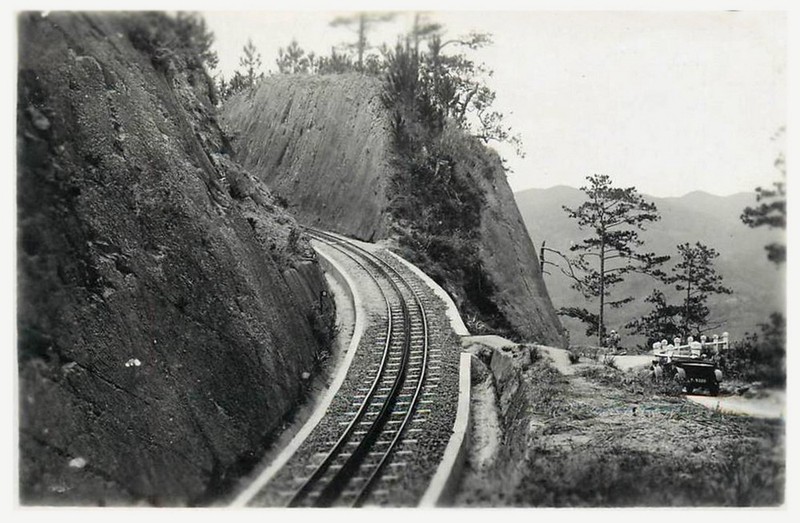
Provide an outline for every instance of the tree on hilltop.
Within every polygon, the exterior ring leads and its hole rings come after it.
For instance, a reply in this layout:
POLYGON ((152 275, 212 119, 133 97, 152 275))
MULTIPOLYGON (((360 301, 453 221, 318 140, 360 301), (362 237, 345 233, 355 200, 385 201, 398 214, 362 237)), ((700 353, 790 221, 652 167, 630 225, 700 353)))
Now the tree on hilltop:
POLYGON ((355 65, 358 71, 364 71, 365 67, 364 65, 365 53, 370 47, 367 37, 367 33, 380 23, 384 23, 392 21, 396 17, 396 13, 361 12, 353 15, 337 17, 329 23, 333 27, 347 27, 356 33, 357 37, 356 42, 352 43, 346 44, 347 48, 354 50, 357 58, 355 65))
POLYGON ((441 24, 431 21, 427 13, 421 12, 416 12, 414 16, 412 27, 409 33, 410 38, 413 43, 413 48, 415 53, 419 53, 420 45, 421 43, 435 35, 440 34, 443 29, 441 24))
POLYGON ((240 59, 239 64, 243 71, 242 75, 244 78, 246 88, 254 86, 257 80, 261 79, 265 75, 261 72, 262 60, 261 55, 250 38, 243 48, 243 53, 240 59))
POLYGON ((307 54, 299 45, 294 38, 286 48, 280 47, 278 51, 278 57, 275 62, 278 67, 278 72, 282 74, 304 74, 312 72, 315 66, 315 56, 313 52, 307 54))
POLYGON ((225 100, 237 93, 253 87, 258 81, 264 77, 264 73, 261 71, 262 61, 261 55, 250 38, 243 48, 239 63, 240 69, 236 70, 230 80, 226 81, 224 77, 220 76, 217 83, 217 90, 222 100, 225 100))

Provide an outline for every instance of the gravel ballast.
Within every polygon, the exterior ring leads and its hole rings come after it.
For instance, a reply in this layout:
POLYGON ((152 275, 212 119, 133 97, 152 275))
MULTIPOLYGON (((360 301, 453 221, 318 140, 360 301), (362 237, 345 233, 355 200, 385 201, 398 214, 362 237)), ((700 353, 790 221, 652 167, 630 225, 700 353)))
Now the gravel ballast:
MULTIPOLYGON (((419 403, 409 423, 364 505, 415 506, 428 486, 452 433, 458 394, 458 362, 460 350, 459 338, 451 329, 445 304, 420 278, 385 250, 358 242, 359 246, 367 249, 375 256, 400 274, 410 285, 424 309, 427 320, 429 355, 419 403)), ((323 460, 325 455, 344 432, 365 391, 373 381, 384 349, 387 324, 386 300, 374 278, 351 258, 336 248, 318 244, 317 248, 336 260, 346 270, 359 288, 367 315, 366 329, 355 355, 339 390, 321 421, 285 465, 249 503, 256 506, 285 506, 305 480, 323 460)), ((410 307, 413 300, 410 289, 404 293, 410 307)), ((355 477, 348 487, 354 490, 357 486, 355 477)), ((382 283, 386 293, 389 284, 382 283)))

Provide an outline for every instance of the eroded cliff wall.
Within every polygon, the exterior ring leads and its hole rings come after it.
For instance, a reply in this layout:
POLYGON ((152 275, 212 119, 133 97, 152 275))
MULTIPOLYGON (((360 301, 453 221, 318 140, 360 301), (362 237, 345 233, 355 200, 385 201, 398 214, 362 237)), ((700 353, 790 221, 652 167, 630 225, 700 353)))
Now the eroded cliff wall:
POLYGON ((536 250, 528 234, 499 158, 495 155, 492 177, 481 182, 487 201, 482 213, 479 248, 479 258, 489 274, 494 285, 493 300, 511 325, 519 332, 530 339, 557 346, 564 346, 563 329, 556 314, 542 276, 536 250))
POLYGON ((325 282, 293 218, 274 205, 265 187, 226 158, 226 139, 215 123, 206 73, 162 52, 161 43, 170 42, 171 23, 163 15, 41 14, 20 14, 18 125, 18 348, 20 403, 20 493, 23 503, 72 504, 154 503, 184 504, 205 503, 258 458, 272 434, 303 394, 302 373, 313 369, 320 339, 315 305, 325 282))
POLYGON ((361 75, 298 75, 268 77, 252 92, 241 93, 226 103, 221 116, 235 135, 234 146, 237 159, 284 199, 301 222, 367 240, 399 238, 407 254, 451 294, 464 315, 502 316, 499 321, 523 337, 554 345, 563 345, 562 329, 541 277, 537 256, 508 186, 500 159, 495 153, 457 130, 447 130, 443 137, 455 183, 444 188, 452 194, 425 194, 428 182, 422 174, 401 172, 392 138, 390 114, 381 100, 381 80, 361 75), (434 209, 438 198, 481 200, 472 207, 460 201, 453 209, 479 207, 479 226, 464 234, 460 216, 440 216, 447 206, 434 209), (459 255, 452 245, 442 245, 436 254, 421 252, 447 243, 448 227, 475 244, 462 250, 476 251, 475 259, 451 260, 459 255), (414 230, 423 220, 427 222, 420 233, 414 230))
POLYGON ((380 81, 374 78, 354 74, 322 77, 310 75, 274 76, 261 83, 257 91, 241 93, 226 104, 223 118, 235 134, 236 159, 253 173, 265 181, 272 191, 282 197, 300 221, 367 240, 385 237, 387 229, 385 210, 387 206, 386 185, 389 179, 389 135, 380 97, 380 81))

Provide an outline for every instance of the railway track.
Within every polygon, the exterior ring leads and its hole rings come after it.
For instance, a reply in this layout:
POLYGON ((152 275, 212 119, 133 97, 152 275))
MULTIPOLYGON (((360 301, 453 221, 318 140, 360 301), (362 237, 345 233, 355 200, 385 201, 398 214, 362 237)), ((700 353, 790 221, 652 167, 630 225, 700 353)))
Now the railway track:
POLYGON ((395 470, 389 471, 392 460, 402 452, 412 452, 402 446, 416 443, 414 436, 422 430, 413 426, 415 421, 424 421, 425 409, 420 407, 429 358, 428 325, 425 309, 415 285, 391 265, 358 246, 322 231, 309 230, 307 234, 348 257, 375 281, 385 302, 386 312, 385 333, 379 360, 367 375, 372 379, 361 389, 353 410, 343 413, 337 424, 346 427, 336 441, 316 454, 324 456, 289 499, 287 506, 361 506, 368 502, 379 504, 391 496, 390 489, 377 487, 398 477, 395 470))

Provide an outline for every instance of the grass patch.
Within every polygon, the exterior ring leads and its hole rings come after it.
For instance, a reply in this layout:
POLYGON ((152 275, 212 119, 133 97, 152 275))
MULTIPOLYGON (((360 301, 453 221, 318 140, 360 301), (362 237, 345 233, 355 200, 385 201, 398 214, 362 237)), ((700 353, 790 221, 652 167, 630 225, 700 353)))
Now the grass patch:
POLYGON ((627 371, 623 371, 617 368, 615 363, 598 366, 592 366, 579 370, 578 375, 603 386, 633 394, 641 395, 645 394, 650 395, 680 396, 682 392, 682 386, 676 381, 667 377, 655 378, 648 369, 634 369, 627 371))
POLYGON ((783 466, 757 456, 769 451, 762 442, 751 439, 741 441, 726 438, 726 448, 710 459, 703 455, 703 450, 683 449, 644 449, 632 448, 624 442, 624 434, 609 434, 609 439, 598 445, 569 440, 557 446, 541 444, 534 448, 519 489, 515 493, 512 504, 565 507, 602 506, 768 506, 783 503, 783 466), (677 460, 675 453, 688 450, 687 455, 677 460))

